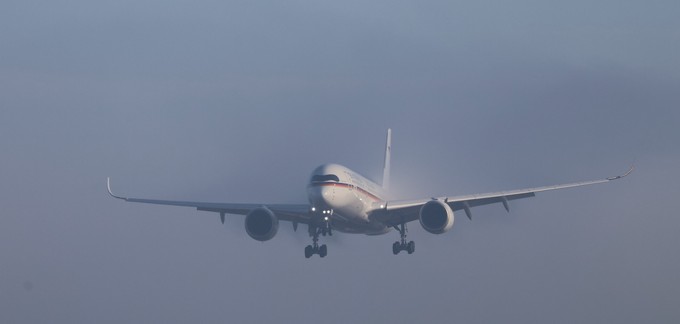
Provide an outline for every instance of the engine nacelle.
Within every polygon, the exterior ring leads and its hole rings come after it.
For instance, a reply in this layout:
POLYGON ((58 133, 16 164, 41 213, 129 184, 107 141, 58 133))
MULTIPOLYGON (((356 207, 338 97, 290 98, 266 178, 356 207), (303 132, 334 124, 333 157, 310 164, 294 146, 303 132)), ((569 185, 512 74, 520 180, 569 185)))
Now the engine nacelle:
POLYGON ((279 227, 279 223, 278 219, 272 211, 265 207, 261 207, 253 210, 245 217, 245 228, 248 235, 252 238, 259 241, 266 241, 272 239, 276 234, 279 227))
POLYGON ((441 234, 451 229, 454 222, 454 214, 449 205, 441 201, 435 200, 431 200, 422 206, 420 210, 419 217, 420 223, 425 230, 433 234, 441 234))

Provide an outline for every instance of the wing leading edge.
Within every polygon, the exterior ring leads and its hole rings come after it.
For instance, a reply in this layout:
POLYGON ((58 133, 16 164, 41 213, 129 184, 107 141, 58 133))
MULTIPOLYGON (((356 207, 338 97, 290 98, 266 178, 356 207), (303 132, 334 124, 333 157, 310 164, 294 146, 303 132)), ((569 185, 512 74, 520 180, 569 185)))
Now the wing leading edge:
POLYGON ((107 188, 108 192, 112 197, 129 202, 143 203, 176 206, 193 207, 200 211, 218 212, 222 215, 227 214, 246 215, 255 208, 265 207, 269 209, 277 215, 280 220, 289 221, 306 224, 309 218, 309 210, 310 206, 306 204, 267 204, 245 203, 226 203, 204 202, 180 201, 133 198, 124 197, 116 195, 112 192, 110 184, 110 178, 107 178, 107 188))
POLYGON ((471 212, 469 208, 497 203, 502 203, 507 211, 509 211, 509 201, 526 198, 533 197, 539 192, 578 187, 609 182, 626 177, 635 169, 632 166, 626 173, 613 177, 603 179, 556 185, 505 191, 459 196, 451 196, 404 201, 391 201, 386 203, 385 208, 376 211, 376 217, 381 221, 389 225, 396 225, 402 222, 410 222, 418 219, 418 214, 421 207, 429 201, 434 199, 446 202, 454 211, 464 210, 467 217, 471 220, 471 212))

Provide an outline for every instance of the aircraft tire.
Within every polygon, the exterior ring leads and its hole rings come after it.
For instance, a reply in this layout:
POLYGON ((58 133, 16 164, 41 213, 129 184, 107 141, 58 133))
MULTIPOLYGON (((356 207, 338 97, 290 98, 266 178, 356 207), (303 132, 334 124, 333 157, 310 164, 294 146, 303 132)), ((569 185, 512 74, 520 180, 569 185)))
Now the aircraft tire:
POLYGON ((401 250, 399 242, 395 242, 394 244, 393 242, 393 246, 392 250, 394 255, 397 255, 400 251, 401 250))

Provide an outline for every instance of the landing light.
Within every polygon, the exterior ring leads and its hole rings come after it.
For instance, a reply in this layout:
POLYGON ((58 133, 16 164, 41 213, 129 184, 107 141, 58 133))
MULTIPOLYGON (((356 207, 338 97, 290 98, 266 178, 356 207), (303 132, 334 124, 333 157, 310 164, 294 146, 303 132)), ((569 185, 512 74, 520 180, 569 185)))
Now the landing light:
POLYGON ((327 216, 323 218, 325 219, 323 220, 328 221, 329 219, 329 217, 327 216))
POLYGON ((315 207, 312 207, 311 210, 313 212, 316 210, 315 207))

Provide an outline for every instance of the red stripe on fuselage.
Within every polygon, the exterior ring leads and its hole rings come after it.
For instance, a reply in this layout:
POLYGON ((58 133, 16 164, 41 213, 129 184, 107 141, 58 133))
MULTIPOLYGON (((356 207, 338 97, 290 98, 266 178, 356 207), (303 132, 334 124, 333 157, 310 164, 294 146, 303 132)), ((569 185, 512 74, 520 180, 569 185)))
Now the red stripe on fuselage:
POLYGON ((355 186, 348 184, 344 183, 324 182, 316 182, 308 184, 311 187, 323 187, 332 186, 346 188, 351 189, 353 188, 367 196, 372 199, 379 202, 383 200, 382 199, 366 190, 357 186, 355 186))

